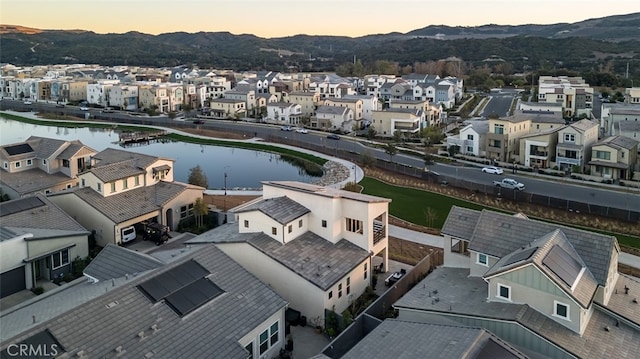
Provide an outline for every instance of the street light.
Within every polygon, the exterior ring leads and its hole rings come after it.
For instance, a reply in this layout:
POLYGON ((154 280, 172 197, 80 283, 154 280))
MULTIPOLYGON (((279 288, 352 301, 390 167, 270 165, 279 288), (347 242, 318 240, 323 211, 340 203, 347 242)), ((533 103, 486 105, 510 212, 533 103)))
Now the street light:
POLYGON ((227 193, 227 176, 228 178, 227 172, 224 172, 224 194, 226 197, 227 193))

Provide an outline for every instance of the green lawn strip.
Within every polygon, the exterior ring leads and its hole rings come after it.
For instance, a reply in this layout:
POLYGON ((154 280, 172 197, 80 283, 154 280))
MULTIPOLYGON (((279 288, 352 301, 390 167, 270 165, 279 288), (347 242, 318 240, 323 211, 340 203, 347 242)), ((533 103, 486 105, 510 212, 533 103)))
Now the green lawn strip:
POLYGON ((329 160, 309 154, 281 147, 258 143, 228 141, 206 138, 191 137, 191 136, 172 133, 162 137, 178 141, 190 143, 229 147, 241 148, 259 151, 277 153, 291 156, 303 159, 320 165, 323 165, 329 160))
MULTIPOLYGON (((433 222, 431 227, 441 229, 451 208, 453 205, 478 210, 486 209, 506 213, 512 213, 498 209, 484 206, 474 203, 422 190, 395 186, 387 184, 378 180, 366 176, 359 184, 364 187, 363 193, 392 199, 390 206, 390 213, 395 216, 412 223, 427 226, 427 218, 425 211, 427 207, 431 207, 437 212, 437 216, 433 222)), ((640 248, 640 238, 623 234, 614 233, 600 230, 550 221, 543 219, 537 219, 550 223, 556 223, 565 226, 617 237, 619 244, 626 247, 640 248)))
POLYGON ((131 126, 115 124, 96 123, 88 122, 75 122, 66 120, 54 121, 27 118, 10 114, 4 112, 0 112, 3 117, 13 120, 25 123, 46 126, 72 128, 89 128, 116 129, 127 131, 156 131, 159 129, 140 126, 131 126))

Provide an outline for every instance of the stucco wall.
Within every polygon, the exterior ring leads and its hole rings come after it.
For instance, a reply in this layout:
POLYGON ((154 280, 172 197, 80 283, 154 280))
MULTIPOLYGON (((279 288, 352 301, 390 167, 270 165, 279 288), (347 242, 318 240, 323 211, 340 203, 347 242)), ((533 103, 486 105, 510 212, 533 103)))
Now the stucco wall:
POLYGON ((48 197, 51 201, 57 205, 70 215, 79 223, 90 232, 96 230, 96 241, 98 245, 103 246, 109 243, 116 244, 115 232, 114 234, 115 223, 105 217, 95 209, 72 193, 57 195, 48 197))

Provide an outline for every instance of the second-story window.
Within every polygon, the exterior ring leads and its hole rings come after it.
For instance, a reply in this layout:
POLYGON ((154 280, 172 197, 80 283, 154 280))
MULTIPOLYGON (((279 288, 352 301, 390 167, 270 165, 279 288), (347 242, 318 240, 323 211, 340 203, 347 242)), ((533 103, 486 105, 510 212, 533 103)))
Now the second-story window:
POLYGON ((353 219, 349 218, 346 218, 346 231, 362 234, 363 232, 363 222, 360 220, 353 219))
POLYGON ((322 220, 321 224, 323 228, 326 228, 327 226, 327 222, 326 220, 322 220))
POLYGON ((122 180, 123 188, 124 189, 128 189, 128 178, 127 180, 126 178, 122 180))
POLYGON ((342 296, 342 284, 341 282, 338 286, 338 298, 341 298, 342 296))
POLYGON ((277 229, 276 227, 272 227, 272 235, 277 235, 277 229))
POLYGON ((249 228, 249 222, 248 220, 244 220, 244 226, 245 228, 249 228))
POLYGON ((99 181, 97 184, 97 191, 100 192, 102 191, 101 183, 99 181))
POLYGON ((298 222, 298 227, 301 228, 302 228, 303 224, 303 220, 301 218, 298 222))
POLYGON ((113 182, 109 185, 111 185, 111 193, 117 192, 116 191, 116 184, 117 183, 113 182))
POLYGON ((292 233, 292 227, 293 229, 292 225, 288 225, 288 233, 292 233))
POLYGON ((26 162, 26 166, 32 166, 33 162, 32 164, 32 159, 27 159, 26 162))
POLYGON ((134 180, 135 186, 139 186, 140 184, 140 177, 141 176, 137 175, 134 180))

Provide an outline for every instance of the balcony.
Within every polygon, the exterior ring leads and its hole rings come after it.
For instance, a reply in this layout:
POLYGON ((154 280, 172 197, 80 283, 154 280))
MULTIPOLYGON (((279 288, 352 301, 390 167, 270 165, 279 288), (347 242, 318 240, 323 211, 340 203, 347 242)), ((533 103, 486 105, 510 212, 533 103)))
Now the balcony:
POLYGON ((386 238, 387 236, 386 227, 383 223, 378 221, 374 221, 373 224, 373 244, 375 245, 386 238))

